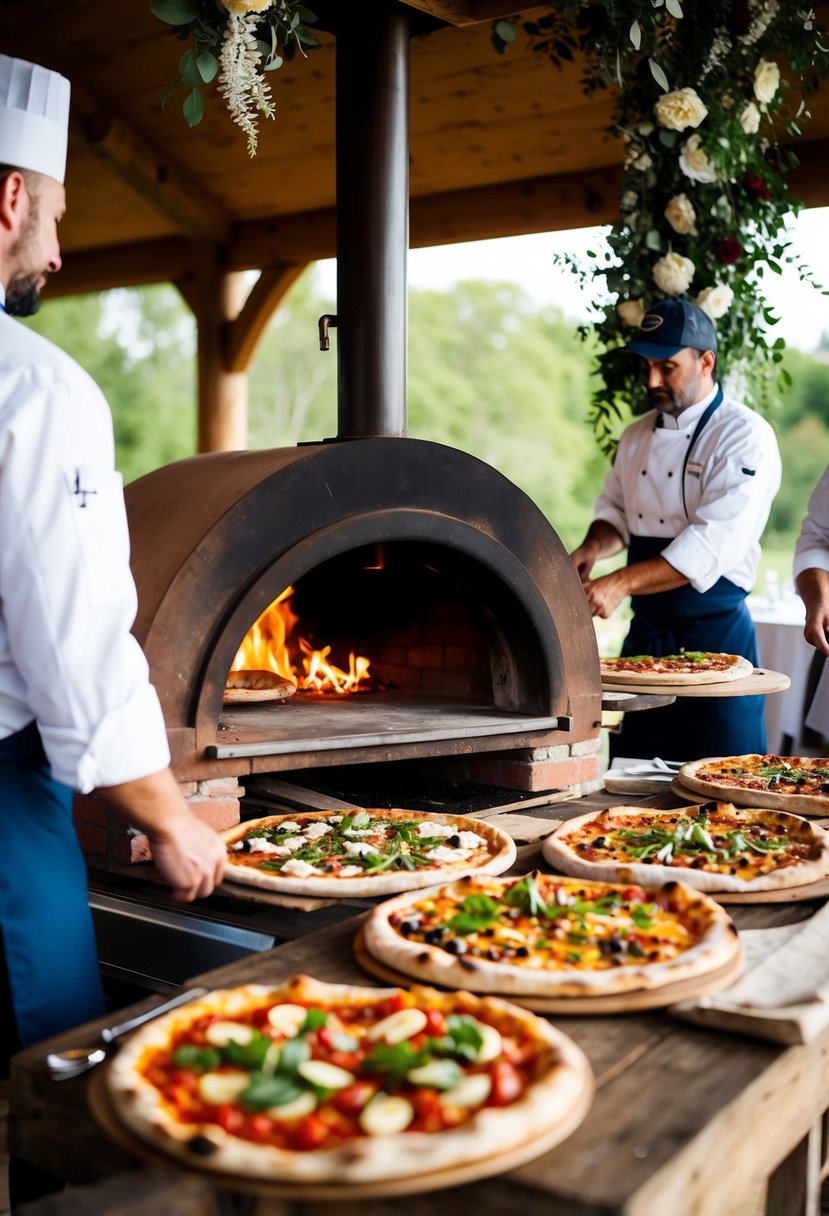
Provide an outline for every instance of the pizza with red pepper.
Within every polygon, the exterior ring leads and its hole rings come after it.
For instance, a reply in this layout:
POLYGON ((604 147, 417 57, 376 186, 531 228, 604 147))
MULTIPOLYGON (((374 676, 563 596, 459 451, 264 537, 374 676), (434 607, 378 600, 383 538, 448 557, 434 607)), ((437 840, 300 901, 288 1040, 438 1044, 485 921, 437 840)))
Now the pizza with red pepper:
POLYGON ((829 834, 800 816, 768 809, 738 808, 727 802, 710 802, 697 807, 670 810, 620 806, 570 819, 542 842, 543 857, 558 871, 570 875, 614 882, 655 883, 676 879, 701 890, 713 892, 756 892, 782 889, 816 882, 829 875, 829 834))
POLYGON ((535 873, 516 880, 473 875, 446 886, 389 899, 370 913, 364 929, 364 946, 374 958, 419 980, 518 997, 602 996, 658 987, 718 970, 739 957, 740 949, 734 924, 722 907, 706 895, 674 881, 658 886, 621 885, 535 873))
POLYGON ((310 896, 381 895, 432 885, 443 877, 471 872, 500 873, 512 866, 517 852, 511 836, 491 823, 458 815, 400 810, 362 809, 347 813, 328 811, 275 815, 246 822, 222 833, 228 848, 227 879, 272 891, 310 896))
POLYGON ((741 656, 714 652, 685 651, 658 657, 646 655, 601 659, 601 678, 604 683, 622 684, 691 685, 721 682, 745 678, 754 672, 753 664, 741 656))
POLYGON ((592 1074, 584 1055, 566 1036, 538 1017, 499 999, 413 987, 410 991, 328 984, 300 975, 274 987, 251 985, 214 993, 148 1023, 130 1038, 107 1070, 108 1093, 117 1118, 139 1138, 184 1163, 217 1172, 292 1182, 362 1183, 401 1179, 480 1161, 481 1174, 496 1171, 501 1154, 526 1148, 528 1158, 558 1142, 582 1120, 592 1096, 592 1074))
POLYGON ((792 811, 801 815, 829 816, 829 759, 781 756, 769 754, 748 754, 739 756, 706 758, 686 764, 679 770, 678 781, 681 786, 710 798, 727 799, 737 804, 792 811))

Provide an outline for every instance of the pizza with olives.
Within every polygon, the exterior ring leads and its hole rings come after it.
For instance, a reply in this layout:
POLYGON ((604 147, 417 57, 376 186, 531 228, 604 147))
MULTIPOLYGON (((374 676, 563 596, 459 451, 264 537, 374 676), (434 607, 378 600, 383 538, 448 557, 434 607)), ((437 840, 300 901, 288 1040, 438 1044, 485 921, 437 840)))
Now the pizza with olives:
POLYGON ((601 996, 657 987, 716 971, 739 958, 740 949, 734 924, 722 907, 706 895, 674 881, 659 886, 617 885, 535 872, 518 879, 469 876, 454 883, 388 900, 370 913, 364 928, 364 947, 377 960, 419 980, 518 997, 601 996))
POLYGON ((516 857, 515 843, 506 832, 487 822, 458 815, 401 810, 363 809, 347 813, 327 811, 274 815, 245 822, 223 833, 228 852, 227 879, 275 892, 310 896, 381 895, 432 885, 446 875, 453 877, 473 871, 498 874, 511 867, 516 857))
POLYGON ((570 819, 542 842, 542 855, 555 869, 564 874, 619 883, 660 883, 674 879, 708 892, 760 892, 804 885, 824 879, 829 873, 829 833, 792 813, 756 808, 738 808, 727 802, 710 802, 698 807, 668 810, 620 806, 570 819))
POLYGON ((601 678, 604 683, 620 684, 691 685, 722 682, 745 678, 753 673, 754 667, 750 661, 740 656, 714 652, 685 651, 658 657, 646 655, 601 659, 601 678))
POLYGON ((829 759, 752 754, 738 756, 702 759, 686 764, 678 771, 678 785, 708 798, 725 799, 738 804, 784 810, 808 816, 829 816, 829 759))
POLYGON ((594 1089, 589 1064, 575 1044, 545 1021, 502 1000, 414 987, 408 990, 328 984, 299 975, 273 987, 253 985, 212 993, 146 1024, 127 1041, 106 1072, 107 1091, 114 1114, 136 1137, 180 1162, 219 1173, 286 1182, 356 1184, 413 1177, 479 1162, 481 1174, 497 1171, 502 1154, 526 1151, 526 1160, 563 1139, 584 1117, 594 1089))

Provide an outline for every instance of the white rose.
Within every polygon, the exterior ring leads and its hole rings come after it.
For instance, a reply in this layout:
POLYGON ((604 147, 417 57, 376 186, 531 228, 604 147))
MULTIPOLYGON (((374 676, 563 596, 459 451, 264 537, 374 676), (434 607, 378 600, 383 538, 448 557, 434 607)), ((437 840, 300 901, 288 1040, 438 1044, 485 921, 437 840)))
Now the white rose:
POLYGON ((640 326, 646 311, 644 303, 641 299, 623 301, 617 305, 617 313, 624 325, 633 328, 637 328, 640 326))
POLYGON ((692 261, 675 252, 671 252, 660 258, 654 265, 652 271, 652 276, 657 286, 663 291, 670 295, 679 295, 686 292, 694 276, 695 268, 692 261))
POLYGON ((692 180, 702 183, 710 183, 716 180, 716 172, 701 144, 701 139, 698 134, 694 134, 681 146, 679 160, 682 171, 692 180))
POLYGON ((760 111, 754 102, 751 101, 746 104, 739 117, 740 124, 745 134, 756 134, 759 129, 761 117, 760 111))
POLYGON ((221 0, 224 7, 231 12, 242 15, 255 12, 261 12, 267 9, 273 0, 221 0))
POLYGON ((674 231, 680 234, 687 234, 696 235, 696 229, 695 225, 696 215, 693 205, 684 192, 672 197, 665 208, 664 214, 674 231))
POLYGON ((773 99, 780 83, 780 71, 778 65, 774 62, 761 59, 755 70, 754 77, 754 95, 759 102, 767 104, 773 99))
POLYGON ((682 131, 689 127, 697 128, 709 112, 694 88, 685 88, 664 94, 654 105, 654 114, 660 126, 677 131, 682 131))
POLYGON ((645 172, 651 168, 653 163, 651 156, 646 152, 642 152, 633 163, 633 168, 639 171, 645 172))
POLYGON ((732 289, 724 284, 717 284, 704 290, 695 298, 694 303, 713 320, 721 318, 728 310, 733 302, 734 294, 732 289))

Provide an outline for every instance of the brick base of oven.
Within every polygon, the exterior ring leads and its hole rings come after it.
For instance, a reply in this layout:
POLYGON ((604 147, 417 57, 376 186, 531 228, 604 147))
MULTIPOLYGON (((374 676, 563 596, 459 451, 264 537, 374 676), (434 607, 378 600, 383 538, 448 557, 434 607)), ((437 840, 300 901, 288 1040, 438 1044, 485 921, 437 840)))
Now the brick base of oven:
MULTIPOLYGON (((87 862, 94 867, 107 869, 113 864, 120 865, 151 860, 148 840, 144 833, 126 823, 95 796, 76 795, 74 803, 74 822, 87 862)), ((181 789, 191 809, 198 817, 218 831, 235 826, 240 820, 240 800, 244 792, 236 777, 221 777, 204 780, 181 783, 181 789)))
POLYGON ((601 765, 600 761, 601 739, 597 738, 571 744, 496 753, 478 753, 435 761, 435 774, 449 780, 496 786, 523 792, 571 790, 576 794, 589 792, 600 787, 601 765))

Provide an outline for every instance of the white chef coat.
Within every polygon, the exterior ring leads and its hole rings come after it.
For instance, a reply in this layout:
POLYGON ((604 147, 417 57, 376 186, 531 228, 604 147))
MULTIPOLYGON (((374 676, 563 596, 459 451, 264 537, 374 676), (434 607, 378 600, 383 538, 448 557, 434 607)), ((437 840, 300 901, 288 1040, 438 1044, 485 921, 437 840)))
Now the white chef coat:
POLYGON ((0 312, 0 739, 36 720, 54 778, 82 792, 142 777, 165 768, 170 759, 162 713, 143 653, 130 632, 138 601, 129 565, 129 542, 121 476, 115 470, 111 416, 105 398, 90 377, 63 351, 13 319, 0 312))
POLYGON ((662 414, 663 424, 658 427, 659 411, 651 411, 627 427, 621 437, 616 457, 594 509, 594 518, 608 521, 628 544, 631 535, 672 538, 661 553, 668 562, 689 580, 695 591, 706 592, 723 576, 748 592, 754 585, 760 553, 759 541, 781 479, 781 462, 776 438, 770 425, 752 410, 727 398, 711 416, 693 446, 684 479, 687 515, 683 506, 683 463, 697 423, 716 393, 716 389, 703 400, 685 409, 677 418, 662 414))
MULTIPOLYGON (((805 569, 814 568, 829 571, 829 465, 812 493, 796 544, 793 565, 793 576, 795 580, 805 569)), ((805 719, 805 724, 825 737, 829 735, 829 662, 823 667, 813 699, 805 719)))

